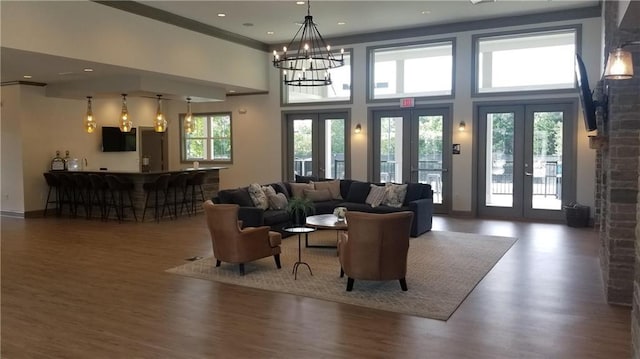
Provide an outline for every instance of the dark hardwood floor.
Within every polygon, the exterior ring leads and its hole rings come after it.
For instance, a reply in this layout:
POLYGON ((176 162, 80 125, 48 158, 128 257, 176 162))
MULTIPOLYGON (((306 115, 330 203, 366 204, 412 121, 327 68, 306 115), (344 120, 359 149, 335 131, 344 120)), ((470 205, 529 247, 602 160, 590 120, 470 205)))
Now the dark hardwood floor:
MULTIPOLYGON (((211 245, 203 214, 194 217, 156 223, 123 223, 53 217, 29 219, 1 218, 1 358, 415 358, 625 358, 630 356, 630 308, 606 305, 597 255, 599 244, 595 230, 570 228, 565 225, 439 217, 434 219, 434 229, 518 237, 518 241, 477 286, 447 322, 367 309, 331 302, 222 284, 165 273, 165 269, 181 264, 189 257, 212 255, 211 245)), ((292 264, 283 263, 283 271, 292 264)))

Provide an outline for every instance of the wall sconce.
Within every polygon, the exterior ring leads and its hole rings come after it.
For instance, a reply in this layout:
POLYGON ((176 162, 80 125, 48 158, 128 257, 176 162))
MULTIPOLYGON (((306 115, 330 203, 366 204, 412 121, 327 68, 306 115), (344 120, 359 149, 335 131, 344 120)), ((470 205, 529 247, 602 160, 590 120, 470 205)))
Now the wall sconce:
POLYGON ((87 109, 86 116, 84 122, 84 126, 87 133, 93 133, 97 126, 97 124, 93 117, 92 112, 92 96, 87 96, 87 109))
POLYGON ((191 98, 187 96, 187 112, 184 119, 183 126, 185 134, 189 134, 193 133, 194 130, 193 125, 193 121, 192 116, 193 118, 191 107, 191 98))
POLYGON ((634 76, 633 68, 633 64, 631 52, 622 49, 623 47, 628 45, 631 43, 622 45, 622 46, 611 51, 609 54, 604 74, 604 78, 614 80, 619 80, 630 79, 634 76))
POLYGON ((461 132, 465 131, 466 127, 466 125, 465 121, 460 121, 458 128, 459 131, 461 132))
POLYGON ((119 125, 121 132, 130 132, 132 128, 132 121, 130 120, 126 103, 126 98, 127 94, 122 94, 122 108, 119 125))
POLYGON ((355 132, 357 134, 361 133, 362 129, 362 128, 360 123, 358 123, 355 127, 354 133, 355 132))
POLYGON ((161 100, 162 95, 156 95, 157 97, 157 110, 156 117, 154 121, 154 128, 155 132, 165 132, 167 127, 167 122, 162 112, 162 107, 161 103, 162 99, 161 100))

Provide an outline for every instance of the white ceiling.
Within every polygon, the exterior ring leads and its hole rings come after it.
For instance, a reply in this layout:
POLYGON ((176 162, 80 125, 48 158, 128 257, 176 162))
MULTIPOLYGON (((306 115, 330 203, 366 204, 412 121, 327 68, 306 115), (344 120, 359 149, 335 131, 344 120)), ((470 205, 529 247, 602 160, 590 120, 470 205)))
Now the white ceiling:
MULTIPOLYGON (((329 39, 342 36, 451 23, 528 14, 585 7, 597 5, 599 1, 567 0, 500 0, 473 5, 467 0, 431 1, 346 1, 316 0, 311 2, 311 13, 322 35, 329 39), (337 24, 344 21, 344 25, 337 24)), ((268 44, 277 44, 290 41, 299 26, 295 24, 302 21, 307 12, 307 5, 297 5, 295 1, 238 1, 140 1, 145 5, 187 18, 268 44), (218 17, 217 13, 225 13, 226 17, 218 17), (272 31, 274 35, 269 35, 266 31, 272 31)), ((95 68, 103 76, 156 76, 162 78, 163 74, 154 74, 144 71, 36 53, 3 48, 1 54, 1 82, 25 81, 23 74, 31 74, 39 82, 50 84, 79 80, 87 76, 80 68, 95 68)), ((239 93, 248 92, 252 89, 234 88, 239 93)), ((223 86, 227 91, 233 87, 223 86)), ((217 87, 221 84, 209 84, 217 87)))

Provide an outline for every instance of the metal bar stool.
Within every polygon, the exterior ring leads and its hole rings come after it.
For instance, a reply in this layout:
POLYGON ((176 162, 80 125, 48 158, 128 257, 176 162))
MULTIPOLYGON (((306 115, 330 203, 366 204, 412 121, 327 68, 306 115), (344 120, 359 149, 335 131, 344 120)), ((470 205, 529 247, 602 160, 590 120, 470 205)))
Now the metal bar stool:
POLYGON ((49 204, 55 204, 56 208, 56 215, 60 216, 62 208, 62 204, 61 200, 62 190, 60 181, 57 175, 52 173, 43 173, 44 177, 49 188, 46 201, 44 212, 44 216, 46 217, 49 204), (52 200, 50 199, 52 191, 54 191, 54 199, 52 200))
POLYGON ((187 180, 190 174, 186 173, 179 173, 179 174, 172 176, 169 181, 169 198, 173 198, 170 203, 174 208, 174 218, 178 218, 178 203, 180 203, 180 215, 185 206, 189 212, 189 207, 190 205, 187 200, 186 190, 187 188, 187 180))
POLYGON ((134 184, 131 182, 126 182, 119 177, 114 175, 106 175, 105 178, 109 188, 110 196, 107 208, 106 218, 107 218, 111 208, 115 209, 119 224, 124 218, 124 211, 126 208, 130 208, 133 214, 135 220, 137 223, 137 218, 131 195, 134 184), (125 194, 127 198, 128 196, 129 204, 125 204, 125 194))
POLYGON ((203 188, 204 180, 207 173, 203 171, 199 171, 190 176, 187 181, 187 192, 190 191, 191 195, 190 201, 191 207, 191 213, 195 213, 197 199, 196 198, 196 188, 200 194, 200 199, 204 204, 205 200, 203 188))
POLYGON ((143 188, 146 193, 145 203, 143 213, 142 222, 144 222, 145 213, 148 208, 153 208, 155 220, 159 223, 160 222, 160 218, 164 216, 165 209, 169 208, 169 213, 171 216, 171 210, 168 204, 168 188, 171 175, 169 174, 164 174, 159 176, 152 182, 144 183, 143 188), (148 202, 152 192, 154 193, 154 199, 153 206, 149 206, 148 202), (161 195, 163 203, 160 205, 160 195, 161 195), (162 207, 162 213, 160 213, 160 207, 162 207))
POLYGON ((101 220, 106 220, 107 204, 107 193, 109 189, 108 185, 103 175, 93 174, 88 175, 91 186, 89 194, 89 216, 91 219, 93 212, 93 207, 96 206, 100 209, 100 216, 101 220))
POLYGON ((75 184, 74 189, 74 202, 76 206, 76 213, 78 206, 82 206, 84 210, 86 219, 90 219, 90 197, 91 183, 87 174, 83 173, 76 173, 71 176, 75 184))
POLYGON ((60 181, 62 191, 61 202, 61 212, 64 204, 68 204, 70 209, 70 213, 73 217, 77 217, 77 203, 76 184, 73 178, 70 174, 66 173, 59 173, 57 175, 60 181))

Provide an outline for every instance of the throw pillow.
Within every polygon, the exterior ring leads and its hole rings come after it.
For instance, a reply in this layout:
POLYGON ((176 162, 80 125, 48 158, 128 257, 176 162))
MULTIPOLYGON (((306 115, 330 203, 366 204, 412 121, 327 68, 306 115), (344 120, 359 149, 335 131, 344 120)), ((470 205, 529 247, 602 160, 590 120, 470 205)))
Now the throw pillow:
POLYGON ((246 187, 244 188, 239 188, 235 190, 233 190, 230 197, 231 197, 231 203, 237 204, 241 207, 254 207, 254 204, 250 196, 247 188, 246 187))
POLYGON ((278 193, 267 197, 269 200, 269 208, 275 210, 281 210, 286 209, 288 202, 286 196, 282 193, 278 193))
POLYGON ((318 190, 328 189, 331 193, 332 199, 342 199, 342 197, 340 193, 340 181, 338 180, 330 180, 332 181, 313 182, 315 189, 318 190))
POLYGON ((346 200, 347 202, 360 203, 364 204, 369 193, 370 189, 370 184, 366 182, 353 182, 350 187, 346 200))
POLYGON ((304 196, 314 202, 328 201, 332 199, 332 195, 330 191, 327 189, 320 190, 316 190, 304 189, 303 192, 304 192, 304 196))
POLYGON ((382 186, 379 186, 371 184, 370 187, 370 191, 365 201, 365 203, 370 204, 372 208, 374 208, 380 205, 384 200, 386 196, 386 187, 382 186))
POLYGON ((276 193, 275 189, 271 186, 262 186, 262 190, 267 197, 271 196, 276 194, 276 193))
POLYGON ((386 190, 386 196, 383 204, 388 206, 397 208, 402 207, 407 190, 407 184, 401 184, 403 185, 388 183, 385 188, 386 190))
POLYGON ((292 195, 292 197, 297 197, 301 198, 305 197, 303 192, 305 188, 306 189, 313 190, 314 188, 313 184, 307 183, 290 183, 292 195))
POLYGON ((269 203, 267 197, 263 191, 261 186, 256 183, 252 183, 248 188, 249 194, 255 206, 264 210, 269 209, 269 203))

